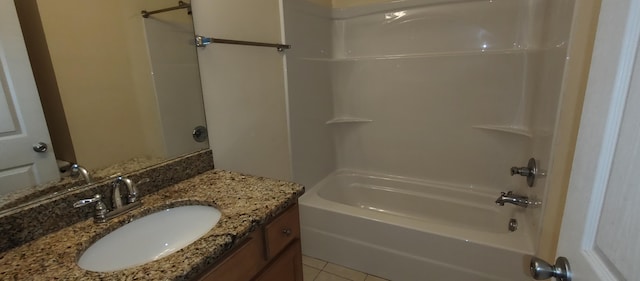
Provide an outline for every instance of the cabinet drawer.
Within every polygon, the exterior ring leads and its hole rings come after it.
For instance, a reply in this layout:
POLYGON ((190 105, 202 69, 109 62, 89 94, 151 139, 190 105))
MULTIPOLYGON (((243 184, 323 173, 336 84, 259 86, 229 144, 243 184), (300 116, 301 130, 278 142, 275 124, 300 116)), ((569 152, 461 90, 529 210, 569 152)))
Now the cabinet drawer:
POLYGON ((200 281, 218 281, 222 280, 227 281, 244 281, 249 280, 254 276, 265 266, 266 262, 263 258, 263 249, 264 245, 262 235, 262 231, 258 230, 250 234, 247 241, 243 243, 240 247, 235 250, 228 256, 224 257, 222 261, 211 270, 198 279, 200 281))
POLYGON ((282 250, 292 241, 300 237, 299 213, 297 205, 293 205, 285 212, 277 217, 276 219, 265 226, 266 259, 270 259, 278 254, 282 250))

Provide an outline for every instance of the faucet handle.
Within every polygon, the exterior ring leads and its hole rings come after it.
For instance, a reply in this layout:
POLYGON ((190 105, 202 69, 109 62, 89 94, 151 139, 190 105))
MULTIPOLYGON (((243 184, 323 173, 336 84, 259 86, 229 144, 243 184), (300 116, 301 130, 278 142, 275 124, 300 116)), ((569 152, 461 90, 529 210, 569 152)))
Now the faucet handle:
POLYGON ((96 194, 93 198, 83 199, 76 202, 72 205, 76 208, 84 206, 92 203, 101 202, 102 197, 100 194, 96 194))
POLYGON ((95 211, 94 220, 101 223, 106 221, 106 215, 108 211, 106 206, 102 201, 102 197, 100 194, 96 194, 93 198, 83 199, 78 201, 73 204, 74 207, 77 208, 85 206, 89 204, 96 203, 95 207, 95 211))

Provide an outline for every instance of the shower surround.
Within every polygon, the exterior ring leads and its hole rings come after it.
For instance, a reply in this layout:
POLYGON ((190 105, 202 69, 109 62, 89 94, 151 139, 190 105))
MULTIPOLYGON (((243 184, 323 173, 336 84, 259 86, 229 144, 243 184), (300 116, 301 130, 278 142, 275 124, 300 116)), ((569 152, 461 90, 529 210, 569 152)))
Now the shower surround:
POLYGON ((333 8, 301 0, 284 0, 285 39, 295 47, 286 56, 293 171, 294 179, 312 188, 300 201, 303 232, 303 251, 307 254, 339 263, 395 280, 415 280, 425 276, 442 280, 528 280, 521 272, 518 257, 533 253, 537 245, 542 208, 524 209, 513 206, 496 207, 494 201, 502 191, 512 190, 543 202, 547 183, 543 177, 530 190, 524 178, 509 176, 509 167, 525 165, 529 157, 536 157, 543 170, 549 167, 574 1, 525 0, 495 0, 491 1, 431 0, 387 1, 345 8, 333 8), (454 218, 462 209, 472 213, 474 209, 496 212, 492 219, 478 219, 464 224, 454 218), (489 264, 512 269, 500 271, 490 268, 474 268, 467 259, 474 254, 489 254, 489 264), (511 234, 507 230, 509 218, 517 218, 520 228, 511 234), (488 223, 482 231, 473 226, 483 221, 488 223), (412 251, 393 240, 416 246, 412 251), (451 272, 447 278, 435 272, 451 272))

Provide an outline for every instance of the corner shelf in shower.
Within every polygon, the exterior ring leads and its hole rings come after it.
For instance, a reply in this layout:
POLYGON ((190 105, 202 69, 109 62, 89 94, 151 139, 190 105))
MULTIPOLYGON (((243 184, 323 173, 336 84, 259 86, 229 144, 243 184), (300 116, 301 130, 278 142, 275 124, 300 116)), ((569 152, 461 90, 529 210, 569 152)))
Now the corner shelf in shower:
POLYGON ((336 117, 326 122, 327 125, 333 124, 337 124, 356 123, 366 123, 371 122, 374 120, 361 118, 351 117, 336 117))
POLYGON ((479 125, 475 126, 472 126, 472 128, 501 132, 506 133, 514 134, 531 138, 533 137, 533 134, 529 128, 517 126, 492 125, 479 125))

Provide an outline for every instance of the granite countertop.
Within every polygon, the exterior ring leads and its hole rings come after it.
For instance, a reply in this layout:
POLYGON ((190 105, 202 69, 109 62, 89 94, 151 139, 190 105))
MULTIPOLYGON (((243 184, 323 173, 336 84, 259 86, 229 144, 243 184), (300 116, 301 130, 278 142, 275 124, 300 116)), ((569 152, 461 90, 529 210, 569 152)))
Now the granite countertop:
POLYGON ((212 170, 141 198, 143 207, 102 224, 97 224, 91 219, 75 224, 0 254, 0 276, 6 280, 188 280, 198 275, 229 249, 241 241, 257 226, 277 215, 296 202, 297 198, 304 192, 304 188, 298 184, 259 177, 249 176, 227 171, 212 170), (92 243, 131 220, 166 208, 195 204, 215 206, 222 214, 220 221, 204 236, 190 245, 162 259, 121 271, 105 273, 86 271, 77 266, 76 262, 79 257, 92 243))

